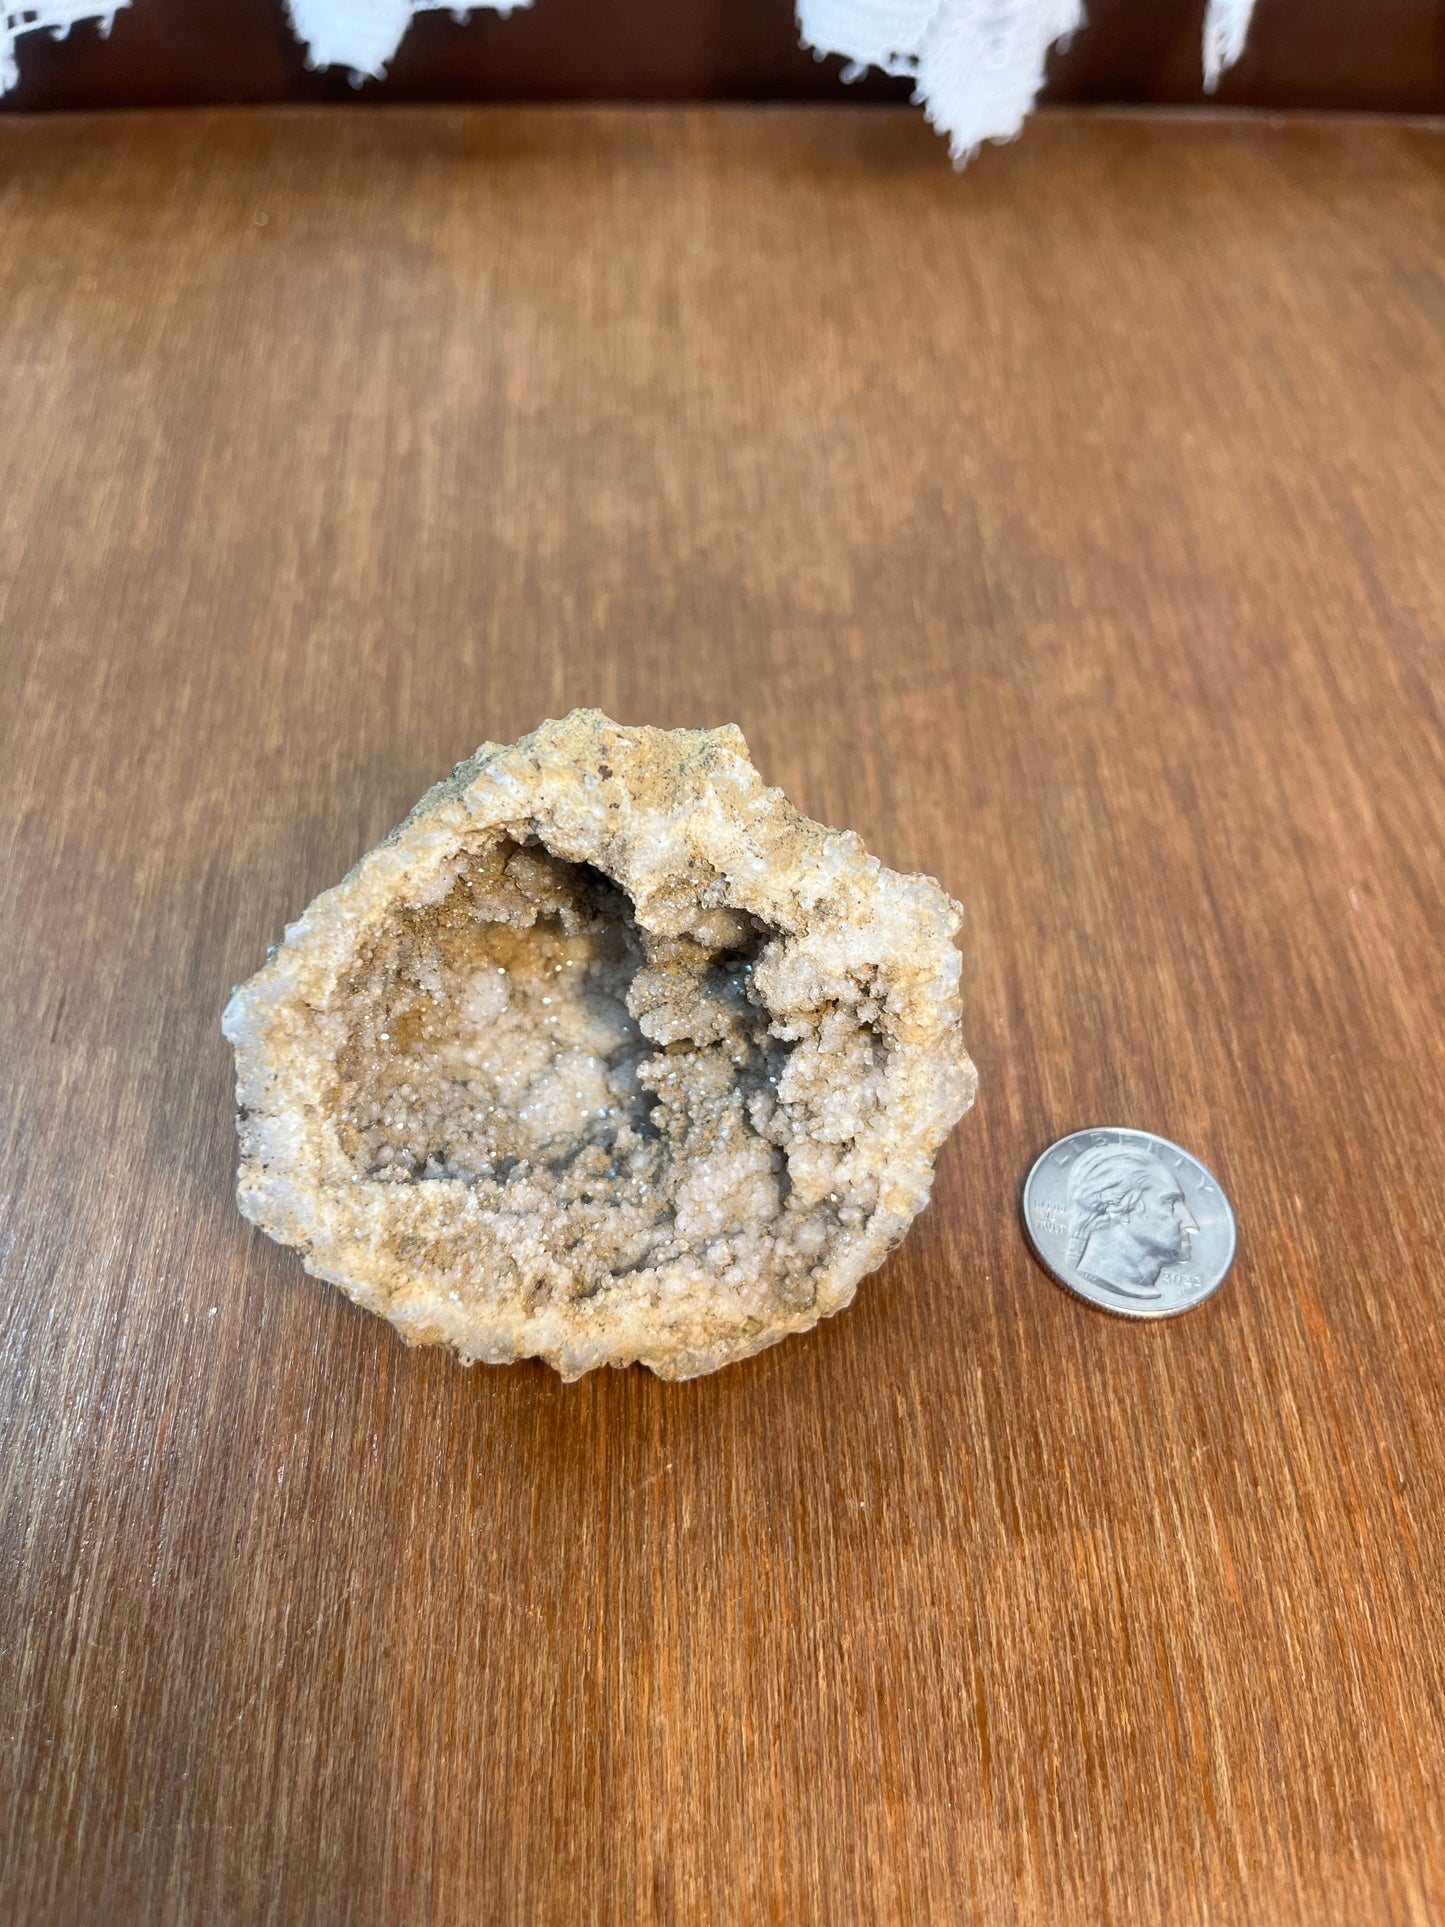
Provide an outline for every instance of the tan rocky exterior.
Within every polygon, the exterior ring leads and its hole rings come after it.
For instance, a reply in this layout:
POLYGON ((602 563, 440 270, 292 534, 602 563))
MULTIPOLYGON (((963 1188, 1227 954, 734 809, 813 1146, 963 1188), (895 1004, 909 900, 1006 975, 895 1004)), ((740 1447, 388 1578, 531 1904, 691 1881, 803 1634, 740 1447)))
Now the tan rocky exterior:
POLYGON ((232 995, 223 1026, 236 1051, 241 1210, 413 1343, 446 1343, 465 1361, 543 1357, 569 1379, 603 1363, 640 1362, 666 1377, 696 1376, 751 1353, 844 1307, 927 1202, 937 1148, 972 1100, 976 1078, 959 1033, 957 907, 931 879, 884 870, 854 836, 811 823, 757 777, 740 732, 625 728, 582 710, 508 747, 487 744, 424 797, 402 826, 305 911, 259 973, 232 995))

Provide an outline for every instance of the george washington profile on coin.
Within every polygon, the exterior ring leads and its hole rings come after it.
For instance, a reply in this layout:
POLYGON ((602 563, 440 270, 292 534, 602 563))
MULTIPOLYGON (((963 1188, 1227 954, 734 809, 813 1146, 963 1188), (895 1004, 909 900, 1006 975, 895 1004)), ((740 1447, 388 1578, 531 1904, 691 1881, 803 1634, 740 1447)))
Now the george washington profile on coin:
POLYGON ((1151 1150, 1138 1143, 1107 1142, 1087 1151, 1073 1165, 1067 1186, 1068 1263, 1085 1279, 1109 1291, 1135 1300, 1160 1297, 1160 1271, 1189 1262, 1192 1237, 1199 1231, 1177 1178, 1151 1150))

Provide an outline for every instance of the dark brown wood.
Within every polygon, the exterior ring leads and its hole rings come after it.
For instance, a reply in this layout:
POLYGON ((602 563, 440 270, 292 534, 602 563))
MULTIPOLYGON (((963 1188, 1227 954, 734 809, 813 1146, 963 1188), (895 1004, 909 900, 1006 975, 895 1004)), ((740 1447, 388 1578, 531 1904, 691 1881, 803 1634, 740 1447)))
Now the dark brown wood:
MULTIPOLYGON (((35 34, 21 42, 21 85, 0 103, 0 112, 44 109, 281 102, 814 99, 842 106, 907 98, 909 83, 872 74, 850 91, 839 86, 840 60, 817 61, 800 44, 791 0, 542 0, 506 18, 482 11, 460 25, 444 11, 422 14, 410 28, 385 78, 354 89, 344 71, 309 72, 280 0, 136 0, 116 17, 108 39, 93 22, 77 26, 63 43, 35 34)), ((1246 54, 1221 84, 1216 105, 1437 113, 1445 111, 1445 0, 1258 0, 1246 54)), ((1205 0, 1090 0, 1087 27, 1050 59, 1047 98, 1056 102, 1176 105, 1202 102, 1201 31, 1205 0)))
POLYGON ((0 608, 4 698, 0 1561, 0 1917, 30 1927, 456 1922, 1423 1923, 1445 1911, 1445 1459, 1441 633, 1445 626, 1440 133, 1398 126, 1048 119, 958 179, 911 114, 441 112, 11 120, 0 137, 0 608), (932 1209, 846 1315, 749 1363, 685 1386, 608 1372, 567 1388, 542 1366, 464 1371, 348 1305, 237 1216, 222 1000, 292 917, 463 753, 587 702, 631 722, 742 725, 767 778, 894 864, 932 871, 967 904, 965 1004, 982 1096, 943 1154, 932 1209), (1237 1202, 1241 1260, 1208 1309, 1163 1327, 1111 1322, 1058 1292, 1026 1257, 1016 1185, 1052 1135, 1097 1120, 1154 1127, 1198 1150, 1237 1202))

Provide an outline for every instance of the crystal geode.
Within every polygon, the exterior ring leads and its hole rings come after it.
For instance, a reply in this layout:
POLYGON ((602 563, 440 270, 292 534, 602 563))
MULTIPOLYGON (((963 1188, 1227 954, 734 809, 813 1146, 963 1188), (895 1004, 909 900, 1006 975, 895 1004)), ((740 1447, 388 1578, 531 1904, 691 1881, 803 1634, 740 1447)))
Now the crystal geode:
POLYGON ((844 1307, 927 1202, 937 1148, 972 1101, 976 1077, 960 1037, 956 906, 931 879, 885 870, 854 837, 810 822, 756 775, 740 732, 624 728, 582 710, 508 747, 486 744, 424 797, 403 824, 308 909, 225 1010, 224 1031, 236 1049, 241 1211, 412 1342, 448 1344, 464 1361, 542 1357, 571 1379, 602 1363, 641 1362, 666 1378, 692 1377, 754 1352, 844 1307))

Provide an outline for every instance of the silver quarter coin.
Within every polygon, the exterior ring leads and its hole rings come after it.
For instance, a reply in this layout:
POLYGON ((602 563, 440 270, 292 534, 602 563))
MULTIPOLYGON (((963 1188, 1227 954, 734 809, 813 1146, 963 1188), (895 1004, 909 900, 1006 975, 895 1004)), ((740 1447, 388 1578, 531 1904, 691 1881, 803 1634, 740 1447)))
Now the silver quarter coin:
POLYGON ((1080 1130, 1051 1145, 1034 1164, 1023 1187, 1023 1217, 1030 1241, 1045 1267, 1064 1287, 1097 1307, 1132 1318, 1161 1318, 1189 1311, 1217 1290, 1232 1265, 1236 1247, 1236 1227, 1230 1204, 1218 1182, 1198 1160, 1168 1140, 1130 1128, 1080 1130))

